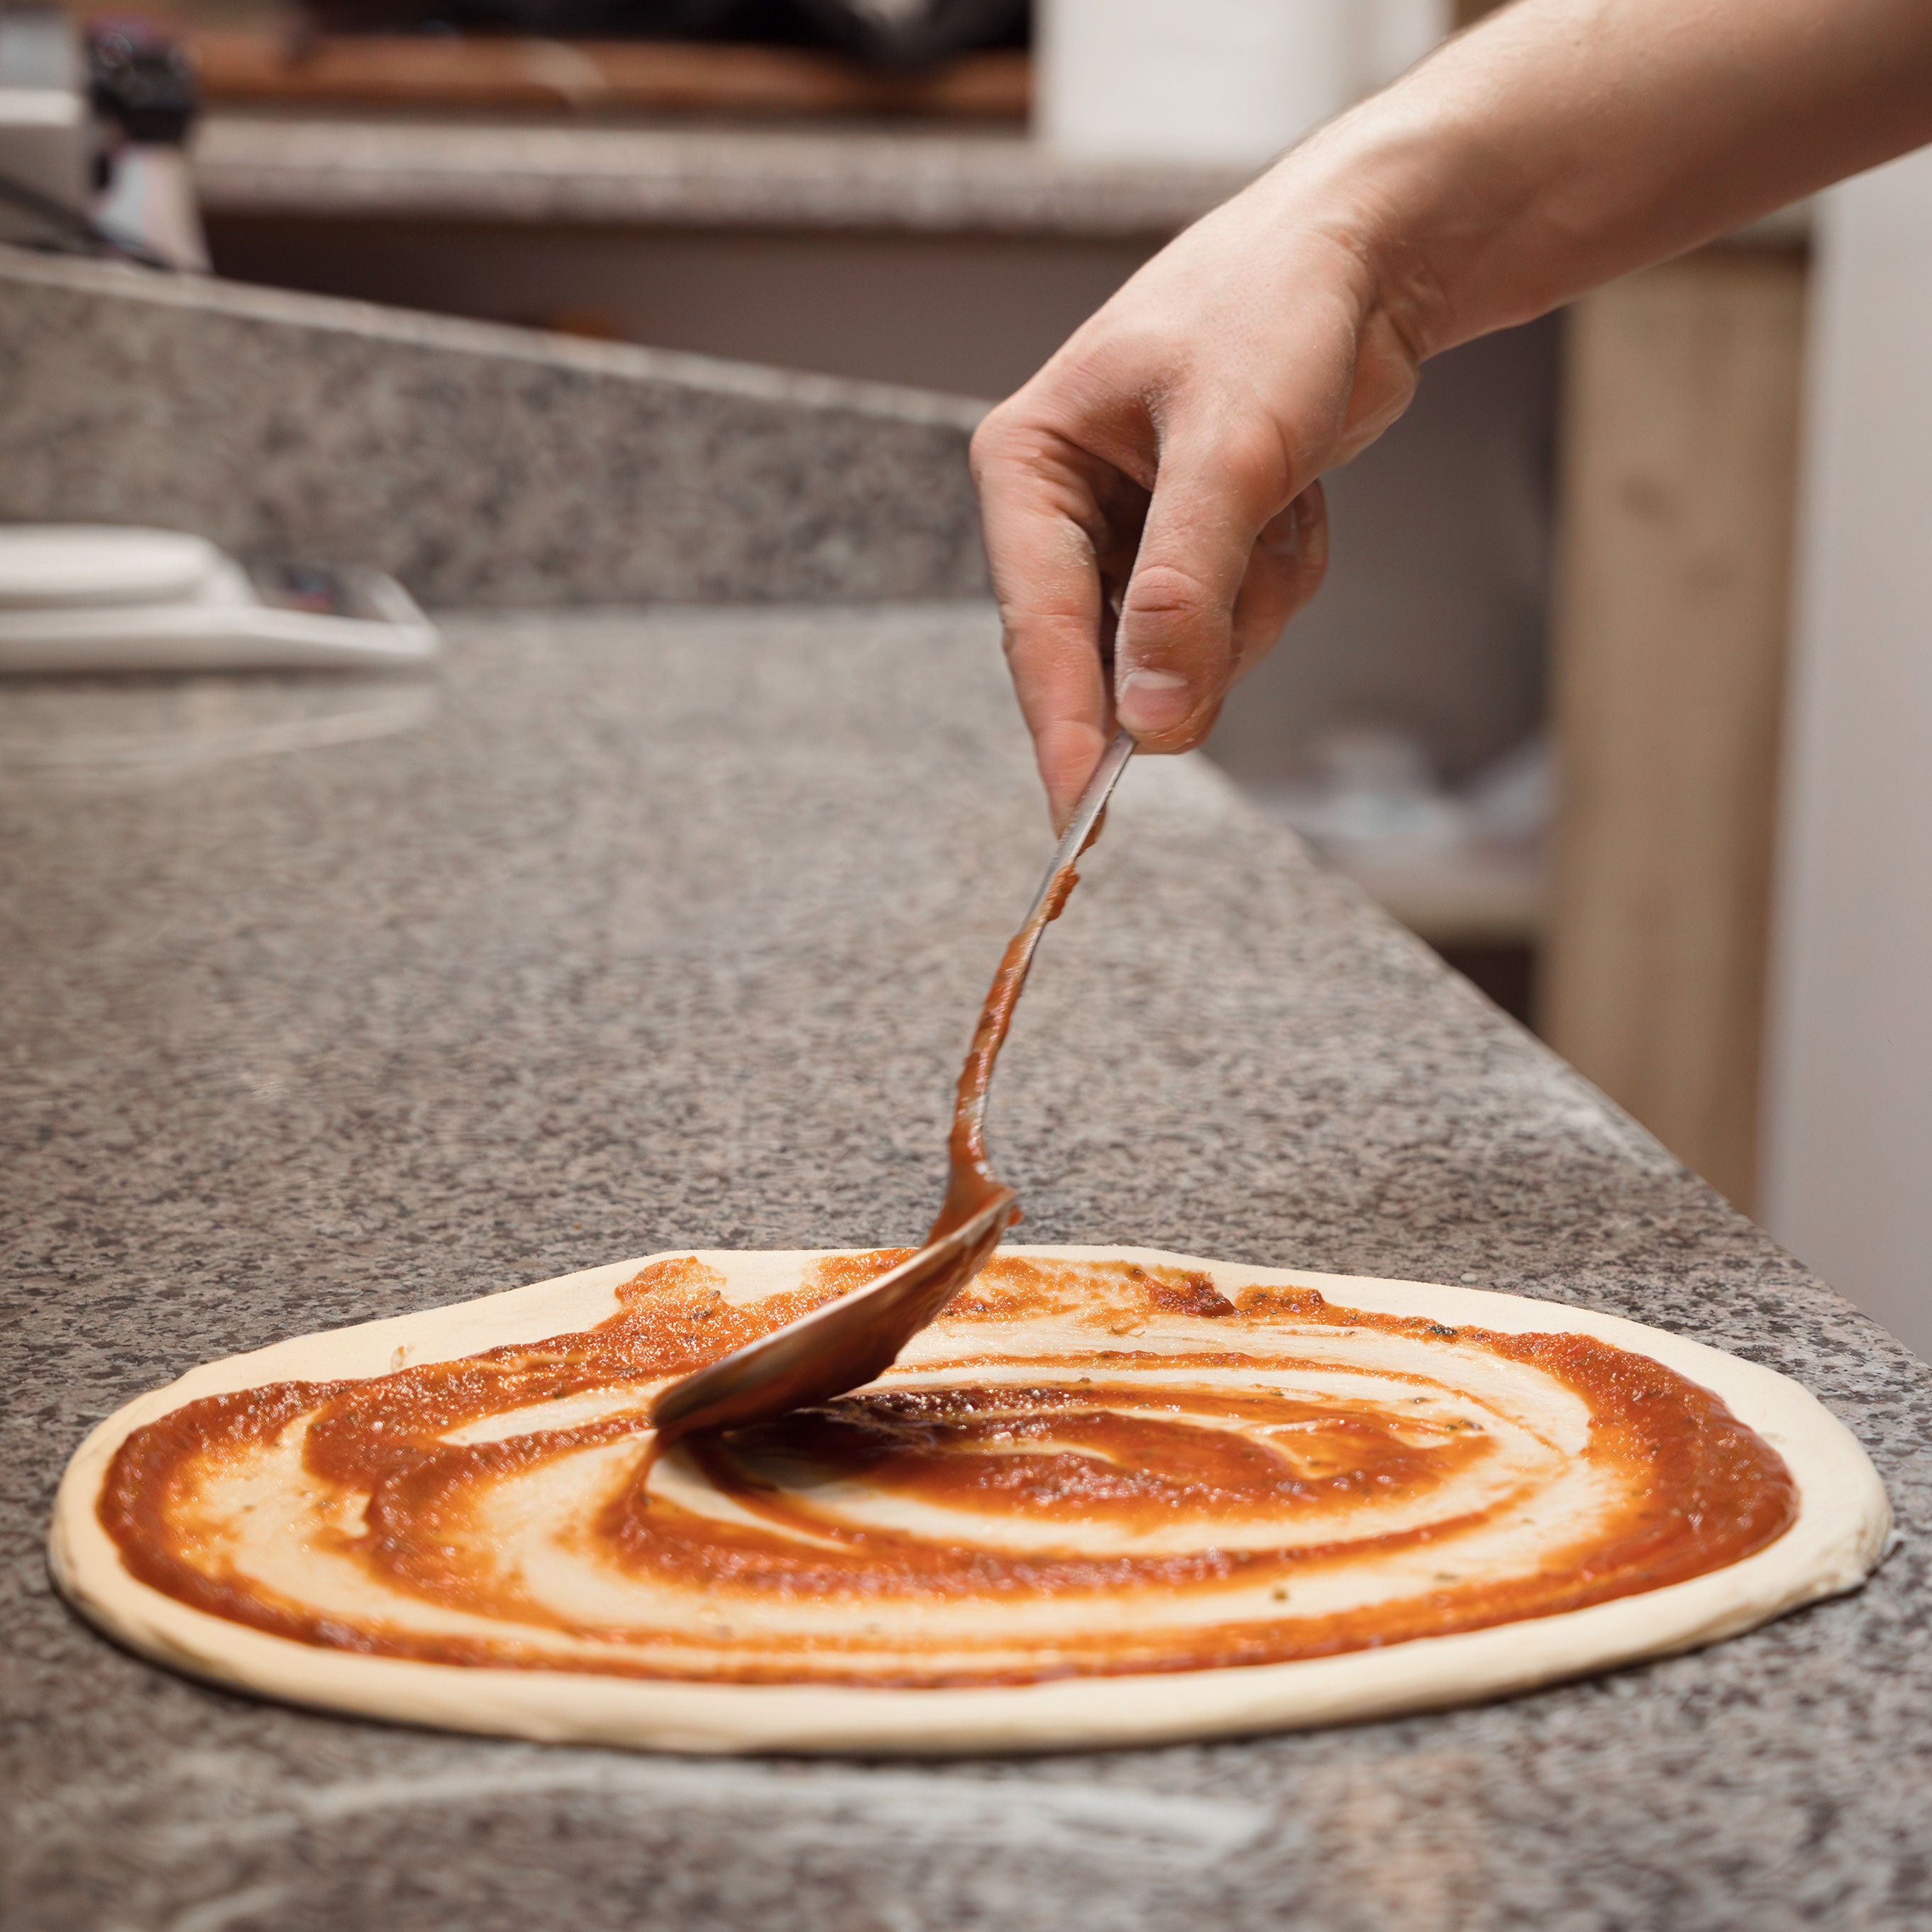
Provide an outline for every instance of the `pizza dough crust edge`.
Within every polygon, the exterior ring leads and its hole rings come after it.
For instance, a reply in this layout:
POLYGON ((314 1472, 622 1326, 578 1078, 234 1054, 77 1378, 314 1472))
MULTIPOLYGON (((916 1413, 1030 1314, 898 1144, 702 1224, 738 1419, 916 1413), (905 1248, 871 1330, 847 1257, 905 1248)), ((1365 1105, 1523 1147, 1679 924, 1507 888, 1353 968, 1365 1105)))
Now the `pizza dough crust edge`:
POLYGON ((1130 1746, 1318 1726, 1468 1704, 1702 1646, 1861 1584, 1883 1554, 1892 1519, 1879 1475, 1851 1432, 1796 1381, 1696 1341, 1596 1311, 1491 1291, 1250 1266, 1133 1246, 1041 1246, 1007 1253, 1201 1269, 1224 1290, 1260 1284, 1312 1288, 1340 1305, 1512 1332, 1582 1332, 1658 1361, 1714 1392, 1782 1454, 1800 1489, 1799 1517, 1778 1540, 1738 1564, 1658 1590, 1551 1616, 1319 1659, 1191 1672, 1064 1679, 1025 1686, 927 1690, 683 1683, 442 1666, 329 1651, 285 1640, 193 1609, 128 1576, 95 1510, 108 1462, 128 1434, 188 1401, 280 1380, 366 1376, 591 1326, 616 1309, 616 1289, 651 1262, 688 1255, 736 1272, 732 1300, 752 1299, 831 1251, 668 1251, 416 1313, 298 1337, 204 1365, 127 1405, 91 1432, 64 1473, 50 1531, 49 1568, 63 1596, 104 1633, 148 1658, 215 1684, 302 1706, 442 1729, 554 1742, 703 1754, 771 1752, 942 1756, 1130 1746))

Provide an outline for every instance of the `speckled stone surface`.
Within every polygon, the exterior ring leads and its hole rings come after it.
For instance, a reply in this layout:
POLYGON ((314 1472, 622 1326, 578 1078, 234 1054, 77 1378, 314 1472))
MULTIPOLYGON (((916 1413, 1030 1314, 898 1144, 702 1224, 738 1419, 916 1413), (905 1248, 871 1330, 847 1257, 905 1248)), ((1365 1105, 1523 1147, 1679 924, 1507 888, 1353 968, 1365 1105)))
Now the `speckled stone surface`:
POLYGON ((1880 1465, 1910 1540, 1864 1591, 1706 1652, 1483 1708, 1330 1732, 1106 1755, 947 1764, 677 1762, 415 1732, 273 1708, 182 1682, 103 1643, 50 1594, 40 1537, 58 1470, 86 1429, 129 1396, 211 1356, 671 1246, 898 1242, 916 1232, 937 1195, 945 1100, 979 994, 1045 854, 1046 832, 984 609, 934 607, 460 620, 434 681, 359 685, 276 679, 0 689, 0 850, 5 851, 3 1161, 4 1891, 9 1932, 306 1932, 324 1928, 908 1932, 946 1928, 1592 1932, 1932 1924, 1932 1688, 1924 1540, 1932 1525, 1932 1372, 1780 1253, 1572 1075, 1195 764, 1137 765, 1020 1013, 994 1105, 996 1157, 1024 1192, 1034 1238, 1148 1242, 1258 1262, 1487 1284, 1610 1310, 1697 1335, 1801 1377, 1852 1426, 1880 1465))
POLYGON ((1084 236, 1162 236, 1177 232, 1234 191, 1254 171, 1191 164, 1103 164, 1066 159, 1021 135, 860 128, 798 130, 680 124, 649 127, 228 112, 211 115, 198 133, 194 156, 197 194, 212 212, 368 217, 385 215, 686 227, 825 229, 1084 236))
MULTIPOLYGON (((806 130, 706 124, 600 125, 580 118, 550 125, 520 118, 460 119, 228 110, 212 112, 200 124, 194 155, 197 196, 212 214, 597 224, 634 227, 899 232, 1078 238, 1163 238, 1177 232, 1237 190, 1256 170, 1186 163, 1103 163, 1066 157, 1022 134, 864 127, 806 130)), ((1801 203, 1751 224, 1730 238, 1746 245, 1799 246, 1810 235, 1809 205, 1801 203)))
POLYGON ((59 260, 0 248, 0 520, 140 522, 194 530, 244 556, 274 555, 386 567, 429 602, 527 606, 598 602, 951 596, 976 593, 986 577, 964 450, 980 406, 933 394, 104 264, 59 260))

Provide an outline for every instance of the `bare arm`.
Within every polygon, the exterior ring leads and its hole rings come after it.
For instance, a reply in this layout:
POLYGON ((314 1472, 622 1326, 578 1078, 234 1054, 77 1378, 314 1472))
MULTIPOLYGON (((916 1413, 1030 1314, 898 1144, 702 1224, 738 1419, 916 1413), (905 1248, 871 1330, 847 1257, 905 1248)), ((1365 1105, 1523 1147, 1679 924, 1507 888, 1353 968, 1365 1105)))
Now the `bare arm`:
POLYGON ((1932 6, 1924 0, 1519 0, 1311 138, 1156 256, 981 427, 973 452, 1009 658, 1057 824, 1070 807, 1117 717, 1153 750, 1184 750, 1205 735, 1233 679, 1257 659, 1319 583, 1327 548, 1318 476, 1354 454, 1402 412, 1426 357, 1490 330, 1530 318, 1618 274, 1678 253, 1823 184, 1932 140, 1932 6))

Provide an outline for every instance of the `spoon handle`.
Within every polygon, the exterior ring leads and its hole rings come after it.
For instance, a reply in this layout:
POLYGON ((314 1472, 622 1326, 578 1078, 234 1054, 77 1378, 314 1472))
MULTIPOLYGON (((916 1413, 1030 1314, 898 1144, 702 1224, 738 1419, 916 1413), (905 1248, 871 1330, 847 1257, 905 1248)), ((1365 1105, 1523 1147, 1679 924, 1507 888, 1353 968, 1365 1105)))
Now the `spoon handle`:
MULTIPOLYGON (((1076 863, 1097 832, 1104 808, 1136 745, 1131 734, 1122 730, 1113 740, 1077 804, 1026 918, 1007 946, 982 1010, 959 1078, 949 1142, 949 1184, 940 1212, 927 1235, 928 1246, 950 1237, 1000 1197, 1012 1202, 1012 1192, 998 1182, 988 1163, 985 1142, 986 1114, 994 1068, 1045 927, 1058 916, 1077 878, 1076 863)), ((1007 1219, 1018 1219, 1016 1204, 1007 1219)))
POLYGON ((1070 868, 1092 841, 1096 827, 1119 778, 1136 746, 1132 734, 1123 730, 1116 733, 1076 804, 1071 818, 1054 850, 1042 882, 1022 929, 1030 927, 1055 892, 1063 874, 1070 868))

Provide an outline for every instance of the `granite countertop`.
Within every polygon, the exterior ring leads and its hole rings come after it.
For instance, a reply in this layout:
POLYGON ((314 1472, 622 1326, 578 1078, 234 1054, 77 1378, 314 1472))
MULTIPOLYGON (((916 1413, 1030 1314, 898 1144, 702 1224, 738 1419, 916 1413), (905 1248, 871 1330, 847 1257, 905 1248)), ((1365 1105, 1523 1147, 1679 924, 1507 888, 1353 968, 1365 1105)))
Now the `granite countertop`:
POLYGON ((425 602, 455 605, 858 600, 982 595, 987 580, 966 449, 985 405, 944 395, 242 284, 0 248, 0 520, 154 524, 196 531, 242 556, 355 562, 389 570, 425 602))
POLYGON ((40 1537, 58 1471, 88 1426, 132 1395, 213 1355, 672 1246, 888 1243, 915 1234, 936 1196, 946 1098, 978 996, 1046 850, 1045 829, 982 606, 902 605, 457 618, 442 670, 428 680, 222 679, 0 689, 0 842, 10 874, 4 907, 4 1435, 0 1437, 6 1767, 0 1918, 17 1931, 310 1932, 310 1928, 1316 1928, 1315 1932, 1922 1927, 1932 1921, 1932 1670, 1926 1639, 1932 1372, 1781 1253, 1578 1079, 1193 760, 1138 764, 1016 1026, 994 1112, 994 1145, 1040 1240, 1146 1242, 1252 1262, 1488 1285, 1611 1310, 1696 1334, 1804 1378, 1875 1456, 1908 1540, 1866 1590, 1708 1651, 1485 1708, 1324 1732, 1108 1754, 943 1764, 679 1760, 441 1736, 274 1708, 176 1678, 100 1641, 50 1592, 40 1537))
MULTIPOLYGON (((583 117, 549 122, 526 116, 428 116, 228 108, 209 114, 197 130, 193 154, 196 193, 209 214, 686 228, 964 233, 1076 239, 1163 239, 1178 232, 1241 188, 1258 169, 1181 162, 1105 163, 1064 156, 1022 133, 856 124, 832 128, 664 122, 604 124, 583 117)), ((1728 239, 1742 246, 1802 246, 1810 234, 1810 203, 1800 202, 1748 225, 1728 239)))
POLYGON ((364 215, 669 226, 901 230, 1084 237, 1162 236, 1178 232, 1238 188, 1256 170, 1207 166, 1101 164, 1063 158, 1020 134, 853 126, 836 129, 691 124, 604 124, 580 119, 547 124, 527 118, 429 118, 226 110, 208 116, 196 136, 194 164, 197 194, 211 213, 364 215))

